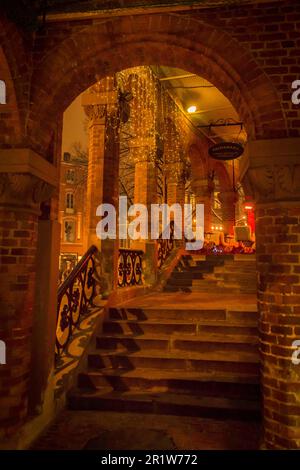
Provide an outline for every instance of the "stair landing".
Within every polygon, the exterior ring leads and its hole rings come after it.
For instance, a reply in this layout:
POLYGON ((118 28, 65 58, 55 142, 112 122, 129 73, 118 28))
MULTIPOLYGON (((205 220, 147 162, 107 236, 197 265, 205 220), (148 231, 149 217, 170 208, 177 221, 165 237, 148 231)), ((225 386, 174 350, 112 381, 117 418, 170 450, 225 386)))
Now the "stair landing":
POLYGON ((211 293, 197 292, 181 292, 169 293, 165 292, 161 293, 153 293, 145 296, 132 299, 126 302, 122 303, 122 308, 132 308, 151 309, 158 308, 173 309, 175 305, 177 309, 191 309, 195 310, 200 309, 223 309, 239 311, 257 311, 257 299, 256 294, 234 294, 225 293, 221 295, 212 295, 211 293))

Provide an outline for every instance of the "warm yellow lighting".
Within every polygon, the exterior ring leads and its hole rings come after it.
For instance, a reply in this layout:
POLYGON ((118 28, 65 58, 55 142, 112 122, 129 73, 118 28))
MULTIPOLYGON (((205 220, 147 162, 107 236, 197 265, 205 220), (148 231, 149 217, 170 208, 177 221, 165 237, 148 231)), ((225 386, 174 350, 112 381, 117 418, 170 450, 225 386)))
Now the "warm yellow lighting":
POLYGON ((221 232, 223 229, 222 225, 220 228, 221 232))
POLYGON ((213 230, 216 228, 213 226, 210 228, 213 230))
POLYGON ((195 113, 197 109, 198 108, 194 105, 190 106, 187 110, 188 113, 195 113))

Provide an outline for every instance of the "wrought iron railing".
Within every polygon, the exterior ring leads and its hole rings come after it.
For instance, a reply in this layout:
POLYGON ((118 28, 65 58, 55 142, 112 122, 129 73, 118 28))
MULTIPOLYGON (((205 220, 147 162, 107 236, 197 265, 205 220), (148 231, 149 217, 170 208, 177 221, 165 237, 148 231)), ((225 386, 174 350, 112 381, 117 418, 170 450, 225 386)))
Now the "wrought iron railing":
POLYGON ((158 246, 157 251, 157 266, 160 270, 165 261, 168 257, 173 249, 175 244, 174 239, 174 221, 170 221, 170 237, 167 239, 162 239, 162 233, 157 241, 158 246))
POLYGON ((140 285, 142 284, 142 259, 143 251, 139 250, 123 249, 119 249, 118 268, 118 286, 121 287, 140 285))
POLYGON ((95 295, 95 288, 96 280, 94 276, 95 270, 95 256, 98 252, 98 249, 92 245, 74 269, 59 288, 58 293, 57 315, 56 334, 56 357, 58 358, 65 350, 71 338, 74 331, 81 321, 83 316, 87 313, 95 295))

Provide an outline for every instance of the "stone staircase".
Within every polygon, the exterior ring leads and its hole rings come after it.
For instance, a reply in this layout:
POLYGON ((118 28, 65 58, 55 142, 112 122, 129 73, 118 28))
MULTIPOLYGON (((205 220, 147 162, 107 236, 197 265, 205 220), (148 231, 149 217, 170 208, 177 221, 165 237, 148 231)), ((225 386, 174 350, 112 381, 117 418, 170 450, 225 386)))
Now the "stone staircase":
POLYGON ((179 291, 192 292, 208 292, 221 294, 225 292, 236 293, 256 293, 256 264, 255 255, 212 255, 204 256, 206 255, 186 254, 180 260, 164 288, 164 292, 175 292, 179 291))
POLYGON ((213 308, 197 306, 186 309, 175 302, 167 308, 160 306, 159 294, 156 295, 157 300, 149 307, 139 307, 137 298, 135 307, 110 308, 101 333, 97 338, 93 350, 88 357, 88 369, 79 374, 77 387, 70 391, 68 398, 69 408, 79 410, 96 410, 133 412, 208 417, 220 419, 259 419, 259 362, 257 332, 257 313, 254 308, 213 308))

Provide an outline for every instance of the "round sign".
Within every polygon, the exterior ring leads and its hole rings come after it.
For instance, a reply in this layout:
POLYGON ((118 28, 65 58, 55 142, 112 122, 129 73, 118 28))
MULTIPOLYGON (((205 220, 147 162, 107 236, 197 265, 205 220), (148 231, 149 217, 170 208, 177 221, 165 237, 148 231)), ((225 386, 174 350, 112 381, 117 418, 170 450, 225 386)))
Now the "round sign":
POLYGON ((213 158, 219 160, 232 160, 237 158, 241 156, 242 155, 244 150, 242 145, 238 143, 232 142, 223 142, 214 145, 209 148, 209 155, 213 158))

